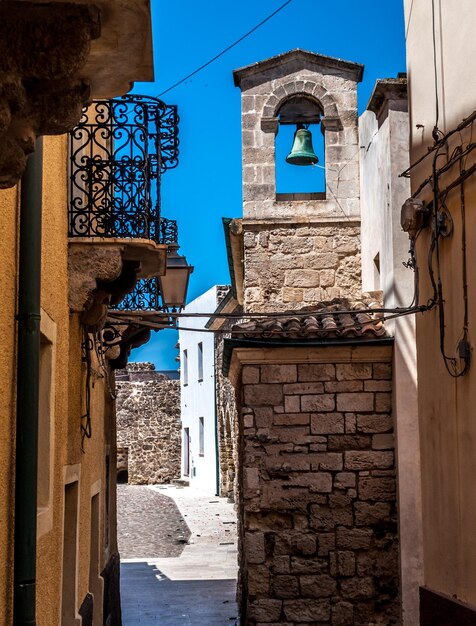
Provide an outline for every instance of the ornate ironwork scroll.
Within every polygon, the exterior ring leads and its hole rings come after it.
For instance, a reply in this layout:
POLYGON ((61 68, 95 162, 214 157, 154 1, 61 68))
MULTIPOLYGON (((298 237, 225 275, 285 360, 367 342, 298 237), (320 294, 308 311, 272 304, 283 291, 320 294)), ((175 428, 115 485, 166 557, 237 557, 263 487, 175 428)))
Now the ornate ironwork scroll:
POLYGON ((178 228, 176 220, 173 220, 165 218, 161 218, 160 223, 160 242, 164 244, 174 244, 178 243, 178 228))
POLYGON ((125 296, 125 298, 114 308, 118 310, 135 311, 162 311, 167 312, 167 308, 163 305, 161 292, 158 279, 155 276, 154 278, 142 279, 137 282, 133 291, 125 296))
POLYGON ((84 112, 79 124, 70 134, 70 158, 71 162, 70 185, 69 237, 94 237, 143 238, 161 242, 164 235, 168 235, 170 227, 161 223, 160 214, 160 175, 178 164, 178 118, 176 105, 167 105, 157 98, 146 96, 130 95, 108 101, 95 101, 84 112))

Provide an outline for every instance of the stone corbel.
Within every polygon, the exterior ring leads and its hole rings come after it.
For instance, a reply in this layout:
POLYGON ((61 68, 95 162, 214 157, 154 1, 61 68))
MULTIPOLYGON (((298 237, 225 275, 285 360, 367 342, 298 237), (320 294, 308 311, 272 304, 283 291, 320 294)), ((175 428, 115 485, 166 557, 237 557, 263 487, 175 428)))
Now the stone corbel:
POLYGON ((321 126, 323 130, 328 131, 339 131, 343 130, 343 126, 341 121, 339 117, 324 116, 321 120, 321 126))
POLYGON ((140 267, 140 262, 123 259, 123 246, 109 246, 105 248, 100 246, 82 245, 76 245, 70 246, 68 261, 69 287, 69 305, 71 313, 81 313, 81 321, 85 324, 92 327, 100 326, 106 318, 109 306, 118 302, 134 288, 140 267))
POLYGON ((136 239, 90 238, 71 238, 69 242, 68 263, 69 285, 69 305, 71 312, 80 313, 82 322, 89 326, 100 327, 105 319, 109 306, 118 304, 124 297, 133 290, 138 279, 164 275, 166 270, 167 244, 158 244, 151 240, 136 239))
POLYGON ((277 117, 262 117, 261 120, 261 128, 263 132, 272 133, 276 134, 278 131, 278 126, 279 122, 277 117))
POLYGON ((149 341, 151 334, 150 328, 143 327, 136 325, 125 325, 124 328, 121 324, 121 340, 118 346, 116 346, 105 354, 109 361, 110 366, 112 370, 120 369, 124 369, 128 363, 128 359, 132 350, 143 345, 149 341))
POLYGON ((90 100, 90 90, 88 81, 79 77, 87 59, 91 41, 100 36, 100 11, 93 5, 57 2, 40 4, 26 1, 18 2, 4 0, 0 6, 0 188, 12 187, 18 182, 25 168, 27 156, 33 151, 36 138, 41 135, 62 134, 70 130, 79 120, 83 106, 90 100))

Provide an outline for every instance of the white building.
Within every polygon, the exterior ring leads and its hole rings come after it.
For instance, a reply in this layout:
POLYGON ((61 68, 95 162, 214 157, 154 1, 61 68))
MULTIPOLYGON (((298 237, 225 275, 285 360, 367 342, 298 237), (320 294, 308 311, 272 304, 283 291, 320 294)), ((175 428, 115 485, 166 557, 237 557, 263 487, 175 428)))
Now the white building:
MULTIPOLYGON (((204 329, 209 317, 181 317, 179 327, 179 334, 181 374, 182 463, 181 468, 182 479, 188 480, 191 486, 214 495, 218 493, 218 453, 216 421, 215 342, 215 334, 204 329), (184 330, 190 328, 198 330, 184 330)), ((216 285, 184 307, 183 313, 213 313, 224 293, 223 287, 216 285)))

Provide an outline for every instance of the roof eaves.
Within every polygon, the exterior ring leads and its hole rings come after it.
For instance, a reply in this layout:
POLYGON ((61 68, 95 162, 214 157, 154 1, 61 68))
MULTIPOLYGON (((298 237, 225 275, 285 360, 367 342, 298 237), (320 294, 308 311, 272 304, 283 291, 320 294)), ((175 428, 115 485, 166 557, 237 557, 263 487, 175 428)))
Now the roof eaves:
POLYGON ((280 339, 247 339, 225 338, 222 367, 222 372, 224 376, 228 376, 233 350, 236 348, 307 348, 314 347, 329 348, 339 346, 388 346, 394 344, 394 338, 386 335, 381 337, 371 338, 366 338, 360 337, 350 338, 296 339, 292 340, 280 339))

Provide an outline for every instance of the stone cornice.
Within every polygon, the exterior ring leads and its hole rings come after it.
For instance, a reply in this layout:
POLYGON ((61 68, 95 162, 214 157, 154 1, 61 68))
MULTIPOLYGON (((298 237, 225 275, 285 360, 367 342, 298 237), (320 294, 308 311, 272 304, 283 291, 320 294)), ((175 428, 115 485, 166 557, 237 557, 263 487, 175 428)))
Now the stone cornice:
POLYGON ((387 79, 381 79, 377 80, 367 106, 367 110, 372 111, 379 119, 384 111, 392 107, 392 103, 396 104, 397 110, 408 110, 407 99, 408 101, 407 84, 407 78, 389 78, 387 79))
POLYGON ((267 59, 238 69, 233 72, 234 82, 235 86, 241 87, 243 79, 246 79, 258 74, 268 72, 287 63, 294 62, 302 63, 306 67, 319 67, 326 70, 326 73, 332 73, 332 70, 337 70, 346 78, 360 82, 363 76, 364 66, 360 64, 304 50, 298 48, 269 58, 267 59))

